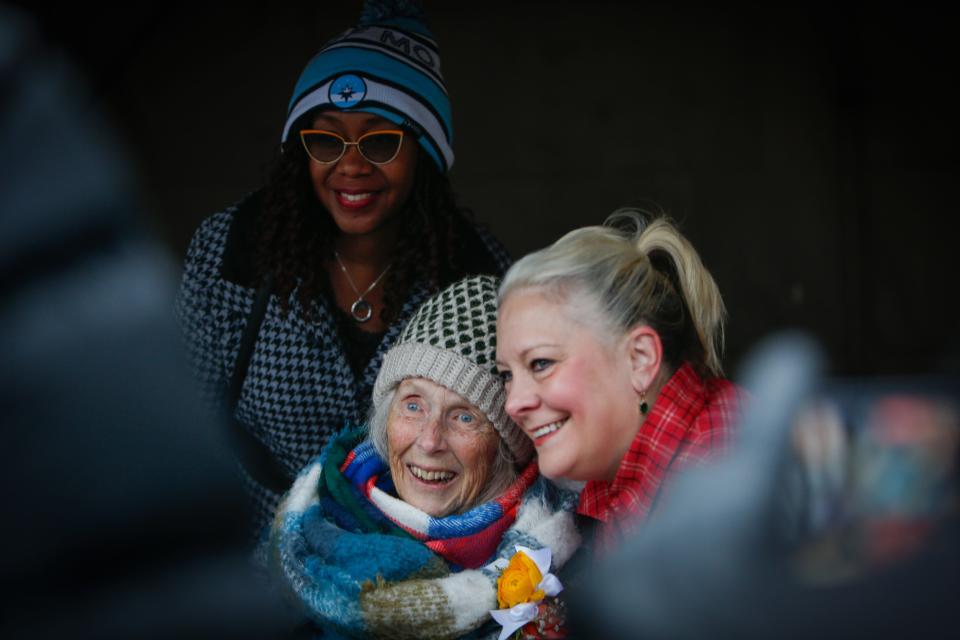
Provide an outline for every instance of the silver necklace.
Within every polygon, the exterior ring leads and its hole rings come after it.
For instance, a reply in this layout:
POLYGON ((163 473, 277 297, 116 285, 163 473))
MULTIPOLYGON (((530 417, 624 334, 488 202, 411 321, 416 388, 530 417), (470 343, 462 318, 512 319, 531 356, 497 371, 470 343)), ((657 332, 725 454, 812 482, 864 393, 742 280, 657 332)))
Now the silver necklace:
POLYGON ((372 316, 372 306, 363 298, 373 290, 390 269, 392 263, 388 265, 372 283, 361 293, 357 287, 341 259, 336 249, 334 255, 342 271, 351 287, 357 296, 356 301, 351 305, 350 312, 355 321, 359 323, 366 323, 372 316))

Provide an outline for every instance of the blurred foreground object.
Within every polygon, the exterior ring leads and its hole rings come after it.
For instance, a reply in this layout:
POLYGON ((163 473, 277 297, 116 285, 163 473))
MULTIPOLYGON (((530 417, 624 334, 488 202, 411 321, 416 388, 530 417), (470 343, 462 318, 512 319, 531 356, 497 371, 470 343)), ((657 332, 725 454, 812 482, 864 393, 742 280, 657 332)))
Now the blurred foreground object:
POLYGON ((589 583, 569 589, 576 633, 621 638, 757 638, 952 637, 960 568, 957 525, 958 447, 960 440, 960 385, 954 377, 888 381, 822 381, 822 356, 817 346, 802 336, 786 335, 764 344, 751 359, 744 382, 753 395, 735 453, 717 464, 690 472, 679 481, 670 499, 646 529, 596 569, 589 583))
POLYGON ((176 279, 170 260, 144 230, 126 167, 71 65, 46 48, 26 16, 0 6, 0 390, 4 443, 0 473, 3 502, 0 638, 88 637, 107 638, 268 637, 278 621, 274 604, 250 576, 244 552, 242 492, 227 460, 220 457, 222 426, 203 414, 186 366, 171 311, 176 279))

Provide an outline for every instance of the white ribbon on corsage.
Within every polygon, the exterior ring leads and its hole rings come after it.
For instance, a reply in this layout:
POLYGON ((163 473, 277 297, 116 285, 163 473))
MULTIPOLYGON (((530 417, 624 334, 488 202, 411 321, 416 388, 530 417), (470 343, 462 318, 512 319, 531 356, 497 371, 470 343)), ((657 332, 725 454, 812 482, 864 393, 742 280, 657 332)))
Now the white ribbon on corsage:
MULTIPOLYGON (((497 640, 504 640, 515 631, 535 619, 538 609, 538 605, 541 600, 518 604, 509 609, 490 610, 491 617, 503 627, 497 640)), ((549 571, 552 560, 552 550, 548 547, 536 551, 520 545, 515 545, 516 551, 523 553, 535 563, 543 578, 533 591, 542 590, 546 596, 556 596, 563 590, 563 586, 557 577, 549 571)), ((500 558, 493 564, 502 571, 510 564, 506 559, 500 558)))

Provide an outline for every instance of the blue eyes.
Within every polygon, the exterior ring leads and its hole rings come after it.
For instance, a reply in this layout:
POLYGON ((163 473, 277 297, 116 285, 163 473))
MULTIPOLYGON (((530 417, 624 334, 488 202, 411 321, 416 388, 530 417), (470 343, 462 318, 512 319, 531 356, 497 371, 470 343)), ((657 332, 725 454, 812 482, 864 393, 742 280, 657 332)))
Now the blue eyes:
MULTIPOLYGON (((483 425, 482 419, 464 409, 452 408, 446 415, 444 419, 448 425, 455 427, 468 427, 472 429, 483 425)), ((412 419, 423 422, 430 419, 430 413, 429 406, 425 406, 422 401, 410 399, 402 402, 403 411, 412 419)))
MULTIPOLYGON (((535 358, 529 362, 528 367, 531 372, 538 373, 544 371, 553 365, 556 361, 546 358, 535 358)), ((499 370, 498 374, 501 380, 505 385, 511 382, 513 377, 512 372, 508 370, 499 370)))
POLYGON ((544 358, 538 358, 531 361, 530 365, 530 369, 535 372, 542 371, 551 365, 554 361, 544 358))

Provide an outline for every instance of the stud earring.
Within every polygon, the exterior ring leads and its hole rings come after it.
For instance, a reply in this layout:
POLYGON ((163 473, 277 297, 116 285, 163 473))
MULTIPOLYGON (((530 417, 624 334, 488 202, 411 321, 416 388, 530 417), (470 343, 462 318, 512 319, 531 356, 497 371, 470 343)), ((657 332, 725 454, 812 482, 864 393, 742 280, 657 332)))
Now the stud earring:
POLYGON ((646 416, 649 410, 649 406, 646 400, 646 393, 644 389, 640 394, 639 407, 639 411, 642 416, 646 416))

